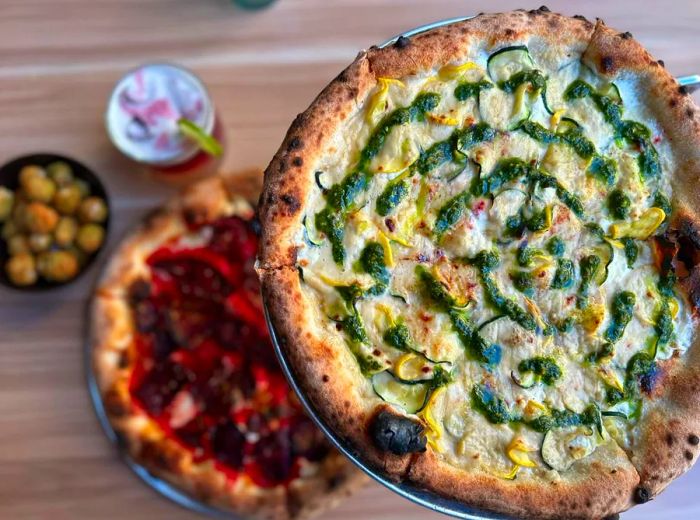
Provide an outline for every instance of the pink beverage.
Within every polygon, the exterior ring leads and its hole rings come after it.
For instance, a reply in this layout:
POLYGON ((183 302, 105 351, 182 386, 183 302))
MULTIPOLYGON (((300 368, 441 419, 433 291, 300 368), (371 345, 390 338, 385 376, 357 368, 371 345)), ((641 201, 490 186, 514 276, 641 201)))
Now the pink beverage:
POLYGON ((200 143, 184 134, 178 122, 185 119, 197 126, 203 135, 221 141, 222 133, 211 99, 203 83, 191 71, 171 64, 157 63, 141 66, 127 73, 116 85, 110 97, 105 115, 107 131, 114 145, 125 155, 159 173, 168 174, 180 174, 201 173, 214 169, 218 163, 218 158, 203 150, 200 143))

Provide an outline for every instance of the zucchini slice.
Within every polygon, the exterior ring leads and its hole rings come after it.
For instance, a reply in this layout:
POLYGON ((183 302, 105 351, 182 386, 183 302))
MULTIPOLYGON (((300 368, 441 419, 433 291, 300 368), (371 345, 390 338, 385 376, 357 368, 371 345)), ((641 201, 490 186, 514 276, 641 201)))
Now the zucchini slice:
POLYGON ((604 268, 598 270, 594 281, 600 286, 607 280, 609 272, 609 268, 614 259, 614 248, 609 242, 603 241, 602 243, 594 248, 595 252, 603 260, 604 268))
POLYGON ((586 427, 576 426, 558 429, 551 429, 545 433, 541 448, 541 457, 546 464, 553 469, 559 472, 565 472, 578 460, 582 459, 591 454, 597 448, 597 438, 594 432, 586 427))
POLYGON ((304 215, 303 222, 304 238, 307 243, 313 247, 317 247, 321 246, 322 242, 321 238, 317 236, 315 226, 309 223, 309 219, 304 215))
POLYGON ((372 377, 372 385, 375 392, 381 399, 393 405, 401 407, 406 413, 411 414, 417 413, 424 405, 429 393, 429 384, 425 383, 408 384, 399 381, 387 371, 376 374, 372 377))
POLYGON ((609 98, 618 104, 622 104, 622 98, 619 89, 616 84, 611 82, 604 85, 598 90, 599 93, 609 98))
POLYGON ((537 380, 535 374, 531 372, 528 372, 521 376, 514 370, 511 373, 511 378, 514 383, 518 386, 524 389, 529 389, 535 386, 537 380))
POLYGON ((511 46, 499 50, 490 55, 487 62, 487 70, 488 74, 494 83, 498 83, 505 81, 518 72, 535 69, 534 63, 526 46, 511 46))
POLYGON ((432 379, 433 375, 433 371, 435 364, 422 355, 414 352, 407 352, 397 359, 394 364, 393 372, 396 378, 402 382, 409 383, 414 383, 417 381, 426 381, 432 379))
POLYGON ((324 186, 321 180, 321 176, 326 172, 320 171, 322 170, 317 170, 315 173, 315 180, 316 184, 323 193, 328 192, 328 187, 324 186))

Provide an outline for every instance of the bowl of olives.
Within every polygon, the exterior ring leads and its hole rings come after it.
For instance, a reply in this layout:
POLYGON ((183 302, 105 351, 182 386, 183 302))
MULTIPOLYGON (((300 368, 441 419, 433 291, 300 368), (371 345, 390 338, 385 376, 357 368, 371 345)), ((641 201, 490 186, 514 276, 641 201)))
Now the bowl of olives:
POLYGON ((42 290, 61 286, 74 280, 89 267, 104 244, 108 230, 110 217, 109 202, 103 185, 93 172, 76 160, 53 154, 34 154, 18 158, 0 167, 0 284, 24 290, 42 290))

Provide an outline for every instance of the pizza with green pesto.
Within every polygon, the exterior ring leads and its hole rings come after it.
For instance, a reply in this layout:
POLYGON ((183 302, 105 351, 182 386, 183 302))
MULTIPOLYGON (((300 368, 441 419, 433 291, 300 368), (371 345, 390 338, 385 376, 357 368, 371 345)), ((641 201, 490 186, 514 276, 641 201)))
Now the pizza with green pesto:
POLYGON ((651 499, 695 462, 700 441, 700 348, 697 344, 699 288, 700 119, 688 93, 629 35, 579 17, 569 18, 542 9, 476 17, 361 53, 295 121, 266 173, 260 213, 263 232, 257 267, 273 327, 302 387, 318 414, 363 460, 391 478, 408 481, 481 509, 527 518, 602 518, 651 499))

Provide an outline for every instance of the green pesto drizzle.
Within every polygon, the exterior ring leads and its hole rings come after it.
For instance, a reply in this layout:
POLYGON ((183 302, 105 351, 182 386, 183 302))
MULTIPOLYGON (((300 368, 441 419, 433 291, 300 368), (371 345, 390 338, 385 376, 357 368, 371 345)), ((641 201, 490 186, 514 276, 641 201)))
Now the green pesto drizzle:
POLYGON ((557 267, 551 283, 551 289, 567 289, 573 285, 574 275, 574 265, 571 260, 564 258, 559 258, 557 261, 557 267))
POLYGON ((482 91, 493 88, 493 84, 491 82, 484 80, 476 82, 461 82, 455 89, 454 94, 456 99, 460 101, 465 101, 468 99, 473 97, 478 99, 479 96, 482 91))
POLYGON ((482 284, 488 300, 494 307, 527 330, 534 330, 538 327, 533 317, 523 309, 513 300, 505 296, 501 291, 492 275, 492 270, 499 265, 500 261, 497 251, 489 251, 483 250, 472 259, 467 261, 476 267, 479 272, 482 284))
POLYGON ((331 244, 333 258, 336 263, 343 264, 346 255, 343 241, 344 235, 345 217, 351 210, 358 195, 367 190, 371 176, 368 171, 370 162, 381 150, 389 134, 394 127, 417 121, 422 121, 426 113, 435 108, 439 104, 440 96, 434 93, 420 93, 411 105, 397 109, 383 118, 371 135, 366 146, 360 153, 360 157, 356 170, 350 173, 340 182, 332 186, 326 194, 327 206, 316 215, 315 222, 317 229, 326 234, 331 244))
POLYGON ((661 171, 658 153, 652 143, 650 130, 640 123, 634 121, 622 120, 622 105, 615 100, 594 90, 592 86, 581 80, 576 80, 565 90, 564 99, 568 101, 588 97, 592 99, 604 118, 615 130, 618 136, 639 147, 640 151, 638 158, 638 163, 642 179, 646 181, 659 176, 661 171))
POLYGON ((552 429, 574 426, 595 426, 598 431, 602 431, 602 421, 599 407, 594 403, 587 406, 580 414, 569 410, 562 410, 552 409, 531 420, 527 420, 521 416, 516 415, 509 408, 504 399, 496 394, 489 386, 482 384, 472 386, 471 399, 473 408, 482 413, 492 424, 521 423, 540 433, 544 433, 552 429))
POLYGON ((626 259, 628 268, 632 269, 638 257, 639 251, 639 247, 635 240, 629 237, 621 238, 621 240, 624 246, 624 252, 626 259))
POLYGON ((456 302, 442 283, 438 280, 424 267, 419 265, 416 269, 416 273, 425 294, 438 309, 448 314, 452 323, 453 331, 457 333, 461 343, 471 358, 489 365, 495 365, 499 363, 501 358, 501 347, 496 344, 489 345, 479 334, 477 329, 471 322, 465 312, 456 307, 456 302))
POLYGON ((607 200, 608 210, 612 217, 619 220, 624 220, 628 218, 631 210, 631 199, 620 189, 614 189, 609 195, 607 200))
MULTIPOLYGON (((461 163, 467 150, 480 143, 492 140, 496 134, 495 130, 484 123, 479 123, 463 129, 456 130, 445 140, 436 143, 422 153, 411 167, 411 174, 418 173, 424 176, 444 164, 452 161, 461 163)), ((389 182, 377 199, 376 208, 379 215, 385 216, 391 213, 400 202, 408 195, 410 186, 409 181, 400 175, 393 181, 389 182)))
POLYGON ((513 93, 517 88, 526 83, 530 85, 535 92, 542 90, 546 85, 546 79, 542 73, 538 70, 527 70, 525 71, 521 71, 513 75, 508 79, 498 83, 499 88, 508 93, 513 93))
POLYGON ((462 192, 446 202, 438 211, 437 217, 433 229, 434 234, 438 237, 438 240, 462 218, 467 208, 471 197, 468 192, 462 192))
POLYGON ((388 328, 384 333, 383 338, 386 343, 395 348, 402 351, 407 351, 412 350, 412 340, 409 329, 405 324, 399 323, 388 328))
POLYGON ((551 386, 563 375, 561 369, 553 358, 549 357, 536 356, 532 358, 521 361, 518 366, 519 373, 532 373, 546 385, 551 386))
POLYGON ((538 123, 529 120, 525 120, 520 123, 516 130, 521 130, 532 138, 544 144, 559 143, 566 144, 572 148, 578 156, 584 159, 590 159, 595 153, 595 147, 592 142, 585 137, 581 129, 577 126, 573 126, 569 129, 563 132, 554 132, 545 128, 538 123))

